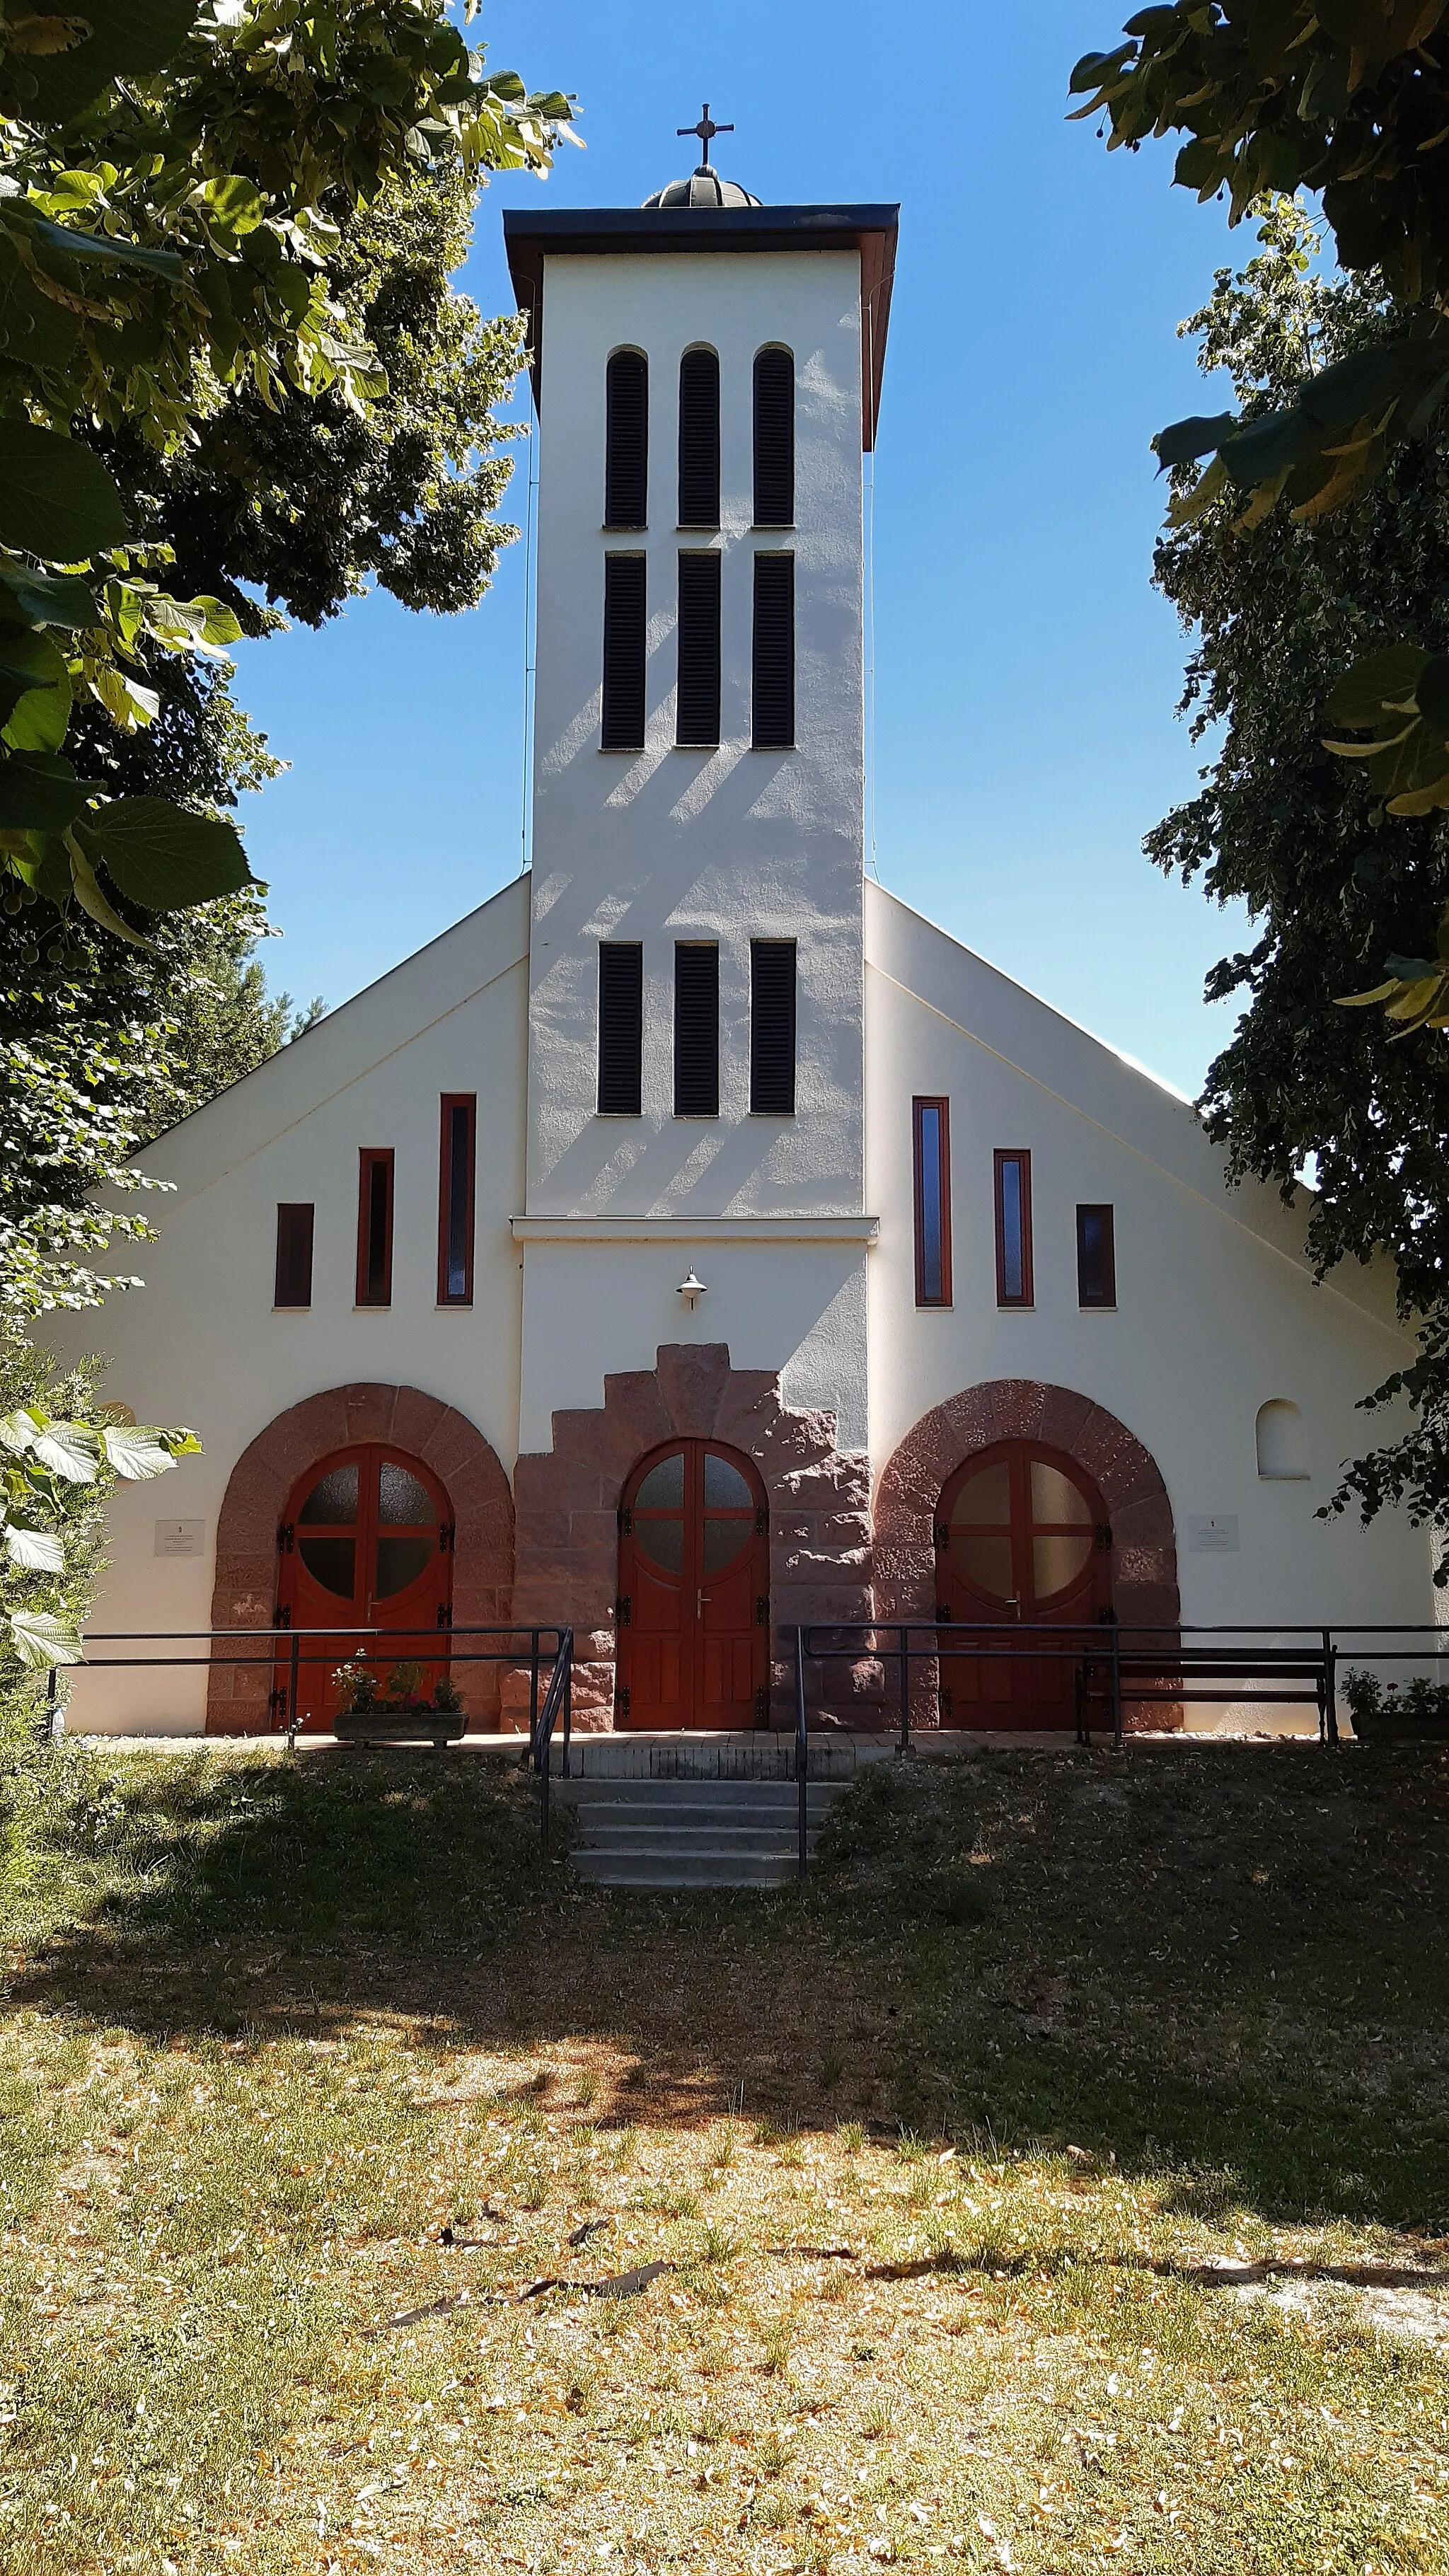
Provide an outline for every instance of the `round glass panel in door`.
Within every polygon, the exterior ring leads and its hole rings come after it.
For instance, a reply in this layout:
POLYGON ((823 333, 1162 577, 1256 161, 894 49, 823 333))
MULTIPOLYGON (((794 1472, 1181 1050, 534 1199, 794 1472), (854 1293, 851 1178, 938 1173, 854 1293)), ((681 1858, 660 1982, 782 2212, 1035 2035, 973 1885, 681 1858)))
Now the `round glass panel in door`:
POLYGON ((768 1678, 768 1536, 763 1487, 749 1459, 703 1440, 684 1440, 651 1453, 637 1465, 626 1485, 621 1515, 618 1621, 618 1712, 620 1723, 638 1727, 743 1729, 765 1721, 768 1678))
MULTIPOLYGON (((944 1486, 937 1514, 937 1602, 941 1619, 991 1628, 1052 1626, 1089 1629, 1111 1617, 1112 1540, 1101 1499, 1086 1473, 1068 1456, 1024 1441, 1010 1441, 978 1453, 964 1462, 944 1486)), ((979 1655, 968 1650, 942 1656, 942 1704, 952 1723, 969 1726, 1065 1727, 1074 1718, 1075 1639, 1064 1635, 1061 1652, 1032 1651, 1023 1637, 1018 1650, 987 1635, 979 1655)))
MULTIPOLYGON (((416 1667, 415 1695, 426 1698, 447 1671, 452 1592, 452 1514, 445 1488, 424 1464, 380 1444, 363 1444, 319 1461, 295 1486, 281 1524, 278 1595, 282 1624, 302 1632, 297 1678, 298 1722, 312 1732, 330 1729, 339 1701, 333 1673, 362 1652, 384 1686, 399 1666, 416 1667)), ((278 1656, 275 1705, 282 1724, 290 1717, 291 1654, 278 1656)))

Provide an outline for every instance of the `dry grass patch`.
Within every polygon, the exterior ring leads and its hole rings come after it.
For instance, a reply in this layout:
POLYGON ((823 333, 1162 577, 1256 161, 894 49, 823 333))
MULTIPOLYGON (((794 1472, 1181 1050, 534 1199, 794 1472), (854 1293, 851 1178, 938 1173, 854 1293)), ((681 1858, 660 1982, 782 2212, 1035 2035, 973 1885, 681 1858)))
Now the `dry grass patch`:
POLYGON ((661 1901, 582 1890, 537 1864, 522 1784, 465 1757, 290 1766, 220 1753, 62 1764, 12 1781, 7 1823, 8 2003, 0 2051, 0 2566, 33 2571, 343 2576, 362 2569, 845 2571, 895 2564, 1070 2576, 1115 2569, 1235 2576, 1440 2576, 1449 2566, 1449 2268, 1440 1914, 1445 1782, 1432 1760, 1330 1765, 1217 1753, 1166 1764, 1016 1758, 887 1778, 848 1805, 806 1893, 661 1901), (987 1892, 968 1920, 931 1895, 969 1870, 987 1892))

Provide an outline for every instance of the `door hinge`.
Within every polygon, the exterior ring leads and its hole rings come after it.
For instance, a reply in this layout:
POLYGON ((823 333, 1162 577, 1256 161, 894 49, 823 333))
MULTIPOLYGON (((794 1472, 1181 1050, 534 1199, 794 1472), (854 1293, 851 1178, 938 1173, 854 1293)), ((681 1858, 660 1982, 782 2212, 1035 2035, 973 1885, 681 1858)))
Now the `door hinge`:
POLYGON ((626 1594, 617 1597, 614 1605, 616 1619, 619 1626, 626 1628, 631 1625, 632 1609, 632 1596, 626 1594))
POLYGON ((1109 1552, 1113 1543, 1113 1534, 1109 1524, 1097 1524, 1094 1530, 1094 1545, 1098 1552, 1109 1552))
POLYGON ((946 1527, 938 1523, 933 1526, 933 1545, 936 1553, 944 1553, 949 1543, 949 1534, 946 1527))
POLYGON ((942 1687, 938 1693, 942 1723, 949 1723, 954 1711, 954 1702, 952 1690, 948 1687, 942 1687))
POLYGON ((444 1554, 455 1553, 456 1524, 451 1521, 440 1526, 438 1535, 440 1552, 444 1554))
POLYGON ((278 1603, 274 1611, 274 1627, 281 1629, 290 1629, 292 1625, 292 1613, 290 1607, 278 1603))
POLYGON ((285 1688, 276 1688, 269 1694, 268 1707, 269 1718, 274 1726, 281 1725, 288 1715, 287 1707, 288 1693, 285 1688))
POLYGON ((1114 1607, 1108 1605, 1098 1609, 1096 1616, 1098 1624, 1107 1625, 1117 1625, 1117 1614, 1114 1607))
POLYGON ((949 1605, 939 1602, 935 1605, 935 1621, 937 1625, 951 1625, 951 1613, 949 1605))
POLYGON ((755 1534, 762 1536, 767 1533, 768 1525, 768 1515, 765 1509, 758 1509, 755 1518, 755 1534))
POLYGON ((769 1626, 769 1599, 767 1595, 761 1594, 756 1597, 755 1608, 755 1624, 762 1629, 769 1626))
POLYGON ((451 1631, 453 1623, 453 1612, 450 1604, 440 1604, 437 1611, 436 1622, 437 1629, 451 1631))
POLYGON ((628 1535, 632 1533, 633 1523, 632 1512, 629 1507, 622 1505, 618 1509, 616 1516, 619 1530, 621 1534, 628 1535))
POLYGON ((620 1684, 618 1689, 617 1696, 618 1713, 621 1718, 626 1718, 630 1715, 631 1697, 630 1685, 620 1684))
POLYGON ((277 1549, 279 1553, 293 1553, 295 1545, 295 1525, 291 1523, 278 1524, 276 1535, 277 1549))
POLYGON ((769 1693, 768 1686, 762 1685, 757 1687, 755 1694, 755 1719, 757 1727, 764 1727, 768 1724, 769 1710, 769 1693))

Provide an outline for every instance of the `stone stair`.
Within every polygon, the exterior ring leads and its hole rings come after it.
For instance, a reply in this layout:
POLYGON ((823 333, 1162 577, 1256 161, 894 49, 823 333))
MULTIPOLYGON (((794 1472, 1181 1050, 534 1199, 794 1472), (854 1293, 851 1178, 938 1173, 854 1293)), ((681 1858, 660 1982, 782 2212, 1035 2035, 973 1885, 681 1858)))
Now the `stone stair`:
MULTIPOLYGON (((646 1775, 555 1779, 551 1785, 554 1804, 570 1809, 577 1825, 572 1863, 579 1875, 599 1885, 642 1888, 739 1887, 781 1884, 796 1876, 798 1865, 798 1791, 789 1778, 654 1776, 646 1775)), ((831 1803, 850 1785, 846 1777, 807 1780, 807 1838, 811 1849, 831 1803)))

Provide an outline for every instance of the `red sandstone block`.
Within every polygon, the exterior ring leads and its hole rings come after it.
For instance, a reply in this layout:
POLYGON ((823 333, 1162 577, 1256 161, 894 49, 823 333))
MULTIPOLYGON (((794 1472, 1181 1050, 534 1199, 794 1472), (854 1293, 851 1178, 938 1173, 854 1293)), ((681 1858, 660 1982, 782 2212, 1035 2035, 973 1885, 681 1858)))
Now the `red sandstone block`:
POLYGON ((429 1438, 449 1416, 451 1409, 441 1400, 411 1386, 404 1386, 397 1390, 390 1435, 401 1446, 417 1454, 422 1453, 429 1438))
POLYGON ((724 1344, 660 1345, 656 1362, 658 1387, 675 1432, 690 1436, 706 1436, 715 1429, 720 1406, 730 1376, 729 1351, 724 1344))

